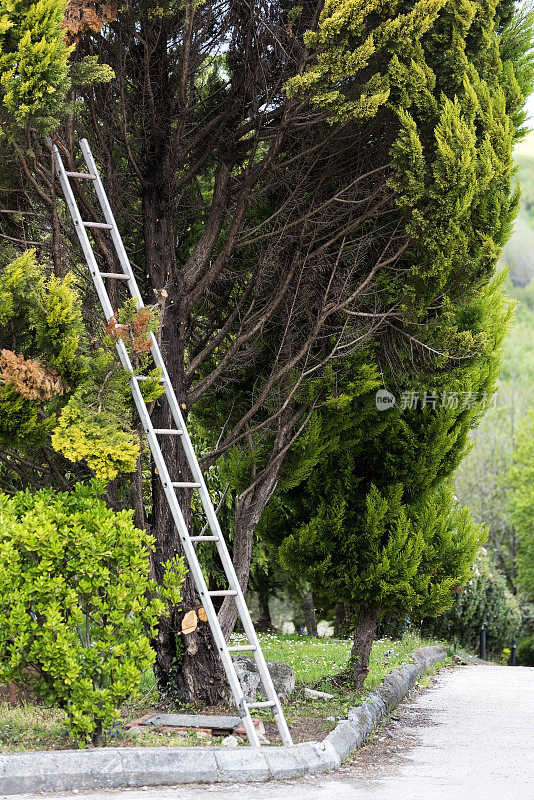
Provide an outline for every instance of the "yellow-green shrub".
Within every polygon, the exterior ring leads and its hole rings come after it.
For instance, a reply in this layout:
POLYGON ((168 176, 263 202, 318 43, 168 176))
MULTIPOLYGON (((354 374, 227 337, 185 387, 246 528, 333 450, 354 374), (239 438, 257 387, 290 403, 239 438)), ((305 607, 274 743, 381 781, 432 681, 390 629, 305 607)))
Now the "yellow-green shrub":
POLYGON ((26 491, 11 497, 0 495, 0 682, 14 682, 36 693, 47 703, 67 711, 69 733, 78 741, 100 743, 103 732, 115 723, 120 705, 138 689, 142 673, 153 663, 154 655, 149 643, 168 601, 178 605, 185 571, 182 561, 176 558, 167 565, 165 586, 159 589, 148 578, 148 553, 153 544, 152 536, 134 526, 129 510, 114 514, 98 496, 104 485, 95 481, 91 486, 77 485, 71 494, 46 489, 33 493, 26 491))

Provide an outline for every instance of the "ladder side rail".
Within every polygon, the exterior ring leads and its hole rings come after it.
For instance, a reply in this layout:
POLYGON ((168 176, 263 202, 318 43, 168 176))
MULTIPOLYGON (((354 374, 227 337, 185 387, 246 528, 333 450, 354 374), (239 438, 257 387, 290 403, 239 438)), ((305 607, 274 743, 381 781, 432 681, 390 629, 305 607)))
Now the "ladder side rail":
POLYGON ((152 334, 152 354, 155 364, 161 369, 168 401, 175 424, 184 432, 181 438, 183 446, 194 480, 201 484, 198 490, 210 529, 217 538, 216 546, 231 589, 237 593, 234 599, 248 641, 256 648, 253 654, 268 699, 275 703, 273 714, 276 720, 279 731, 284 744, 292 745, 292 741, 279 698, 275 688, 256 632, 231 558, 208 490, 179 405, 154 334, 152 334))
POLYGON ((58 148, 54 145, 54 153, 57 165, 61 185, 67 205, 71 214, 80 243, 90 270, 97 293, 107 322, 113 315, 113 309, 110 301, 90 242, 73 192, 62 161, 58 148))
POLYGON ((102 181, 87 140, 81 138, 80 146, 85 162, 91 174, 95 176, 93 182, 96 194, 107 223, 111 226, 110 231, 111 236, 123 273, 128 276, 128 287, 132 296, 136 298, 138 308, 144 307, 144 303, 140 292, 127 254, 106 194, 102 181))

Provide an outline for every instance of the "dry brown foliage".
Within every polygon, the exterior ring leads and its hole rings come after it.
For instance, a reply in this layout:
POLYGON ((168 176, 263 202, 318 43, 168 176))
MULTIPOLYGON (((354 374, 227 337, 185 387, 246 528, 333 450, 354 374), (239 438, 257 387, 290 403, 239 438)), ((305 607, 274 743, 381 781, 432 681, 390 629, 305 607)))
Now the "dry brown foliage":
POLYGON ((7 384, 11 384, 15 392, 19 394, 28 400, 47 400, 55 396, 62 396, 67 388, 56 371, 47 369, 39 360, 27 359, 9 350, 3 349, 0 354, 0 380, 7 384))
POLYGON ((98 33, 104 25, 112 21, 117 16, 117 4, 112 2, 89 2, 86 0, 70 0, 64 16, 63 24, 67 32, 66 37, 69 44, 75 44, 84 33, 91 32, 98 33))
POLYGON ((115 339, 122 339, 128 344, 134 353, 145 353, 150 351, 151 345, 151 337, 149 329, 152 313, 152 309, 148 307, 144 307, 137 311, 132 321, 125 323, 119 323, 115 314, 109 319, 104 327, 107 334, 115 339))

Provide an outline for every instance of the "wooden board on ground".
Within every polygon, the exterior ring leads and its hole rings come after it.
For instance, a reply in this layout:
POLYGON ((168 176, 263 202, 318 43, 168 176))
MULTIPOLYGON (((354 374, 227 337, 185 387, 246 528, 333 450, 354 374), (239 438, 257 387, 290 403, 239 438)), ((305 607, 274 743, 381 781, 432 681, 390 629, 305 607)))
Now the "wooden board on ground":
POLYGON ((140 719, 134 721, 127 727, 136 726, 166 728, 178 728, 200 730, 198 729, 210 730, 214 733, 219 732, 226 733, 233 730, 241 725, 241 718, 237 716, 209 715, 195 715, 164 713, 158 713, 156 714, 146 715, 140 719))

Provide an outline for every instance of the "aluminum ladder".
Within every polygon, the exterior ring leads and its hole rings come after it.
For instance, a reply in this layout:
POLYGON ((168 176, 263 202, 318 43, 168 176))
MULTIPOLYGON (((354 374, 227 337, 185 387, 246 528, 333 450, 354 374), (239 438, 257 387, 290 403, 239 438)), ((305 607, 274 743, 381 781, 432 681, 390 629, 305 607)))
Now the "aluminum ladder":
MULTIPOLYGON (((154 429, 139 384, 143 376, 135 375, 125 344, 121 339, 117 339, 116 347, 122 367, 131 375, 129 385, 179 535, 180 541, 204 609, 241 718, 251 745, 257 747, 261 744, 250 713, 250 709, 263 708, 271 709, 283 743, 291 746, 292 741, 280 701, 275 689, 209 494, 156 338, 151 333, 151 353, 155 366, 160 368, 166 396, 174 423, 172 429, 154 429), (252 703, 247 702, 231 658, 231 652, 250 651, 254 657, 264 689, 267 701, 252 703), (233 596, 248 641, 247 645, 229 646, 224 637, 212 599, 212 597, 233 596), (176 488, 190 488, 198 491, 210 530, 210 535, 190 536, 175 492, 176 488), (198 541, 215 543, 228 583, 228 589, 209 592, 194 546, 198 541), (183 447, 193 478, 193 482, 176 482, 172 480, 157 437, 168 435, 178 436, 183 447)), ((126 282, 131 297, 136 299, 138 308, 144 306, 133 272, 87 140, 82 138, 80 146, 88 172, 70 172, 65 169, 57 145, 52 145, 61 186, 107 322, 113 317, 114 313, 104 282, 104 278, 126 282), (100 271, 87 232, 91 227, 109 230, 122 273, 105 273, 100 271), (87 180, 93 183, 105 222, 83 221, 69 179, 87 180)))

